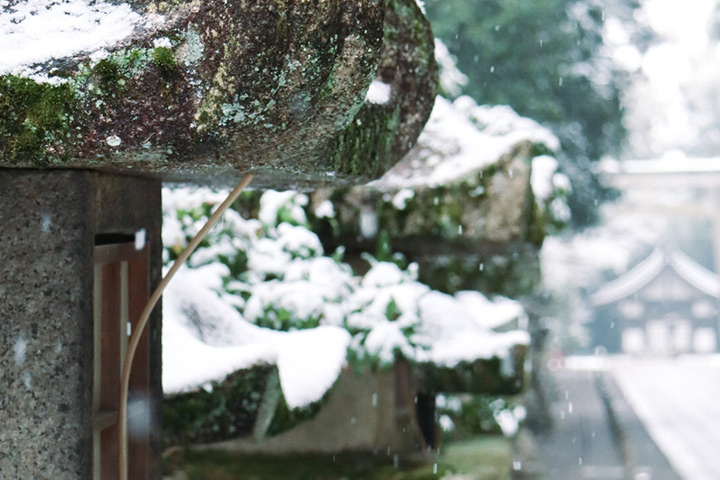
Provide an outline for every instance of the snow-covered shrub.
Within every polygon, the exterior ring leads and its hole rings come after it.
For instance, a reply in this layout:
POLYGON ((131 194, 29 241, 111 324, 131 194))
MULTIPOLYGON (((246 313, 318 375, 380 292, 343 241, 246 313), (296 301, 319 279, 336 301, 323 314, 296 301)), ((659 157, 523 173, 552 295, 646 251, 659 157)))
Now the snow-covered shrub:
POLYGON ((485 395, 477 395, 461 394, 459 395, 437 395, 436 400, 437 415, 439 416, 441 427, 446 437, 450 437, 456 440, 479 434, 502 434, 509 437, 515 436, 526 415, 525 407, 508 398, 485 395))
MULTIPOLYGON (((406 268, 367 256, 372 267, 362 278, 336 257, 325 256, 319 237, 305 227, 307 198, 294 192, 266 192, 259 200, 258 219, 245 219, 235 211, 229 211, 172 282, 165 299, 165 385, 169 391, 180 392, 223 379, 231 372, 258 364, 277 365, 284 400, 289 411, 318 403, 336 380, 344 364, 387 366, 400 356, 413 363, 434 364, 451 370, 456 364, 495 357, 502 366, 511 346, 528 342, 526 332, 494 333, 492 328, 523 315, 522 307, 509 300, 491 301, 477 292, 460 292, 454 296, 440 293, 417 281, 417 265, 411 264, 406 268)), ((174 259, 224 196, 208 190, 166 189, 164 195, 166 261, 174 259)))
MULTIPOLYGON (((305 227, 307 198, 299 193, 268 191, 260 199, 259 220, 244 219, 233 210, 190 259, 189 266, 196 274, 203 272, 202 283, 224 302, 236 308, 242 320, 267 329, 286 331, 329 325, 344 328, 352 335, 351 356, 356 360, 386 365, 392 363, 398 354, 412 361, 440 361, 447 364, 465 359, 498 355, 514 341, 525 341, 518 336, 506 341, 492 331, 488 322, 500 318, 502 322, 522 315, 522 309, 516 303, 509 316, 495 303, 476 292, 461 292, 455 296, 440 293, 417 281, 417 264, 411 264, 404 270, 395 263, 376 260, 368 255, 371 268, 363 277, 354 276, 349 266, 324 255, 323 248, 317 236, 305 227), (459 348, 464 343, 476 345, 459 348)), ((165 230, 167 258, 174 257, 210 214, 223 195, 211 191, 165 190, 165 230)))
POLYGON ((265 229, 271 231, 280 225, 285 224, 297 226, 300 225, 307 226, 307 219, 304 208, 308 204, 308 199, 306 195, 293 191, 283 191, 281 192, 269 190, 262 195, 260 202, 260 208, 259 219, 265 229))
POLYGON ((343 325, 353 336, 350 355, 356 362, 386 365, 392 364, 397 354, 412 360, 417 356, 416 351, 424 346, 418 334, 420 327, 420 318, 418 312, 418 299, 429 291, 429 287, 417 282, 413 267, 403 271, 395 263, 385 262, 374 262, 373 266, 366 274, 359 286, 346 300, 343 307, 343 325))

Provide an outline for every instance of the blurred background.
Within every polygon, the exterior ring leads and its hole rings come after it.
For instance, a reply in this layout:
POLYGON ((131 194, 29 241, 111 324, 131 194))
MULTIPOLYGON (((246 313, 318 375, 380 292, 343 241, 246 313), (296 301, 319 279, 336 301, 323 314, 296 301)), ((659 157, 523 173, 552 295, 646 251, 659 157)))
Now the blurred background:
MULTIPOLYGON (((431 22, 441 86, 431 119, 409 156, 382 178, 365 187, 311 192, 247 192, 221 227, 192 258, 184 278, 165 300, 166 469, 169 478, 440 478, 460 480, 511 479, 717 479, 720 465, 712 448, 720 439, 720 410, 715 404, 719 374, 720 202, 720 4, 715 0, 536 0, 429 0, 415 2, 431 22), (249 337, 274 346, 241 364, 216 360, 217 347, 243 347, 249 337), (192 379, 182 359, 200 351, 216 369, 201 367, 192 379), (402 434, 360 431, 356 426, 398 421, 402 434), (276 365, 282 401, 271 401, 267 367, 276 365), (281 341, 246 326, 288 333, 281 341), (310 359, 290 353, 309 349, 325 353, 310 359), (322 327, 337 327, 347 333, 323 337, 322 327), (279 454, 292 471, 276 470, 279 454), (251 405, 236 405, 238 396, 252 399, 251 405), (364 407, 390 412, 371 416, 364 407), (317 449, 298 447, 316 441, 317 449)), ((222 197, 222 192, 166 187, 164 194, 165 261, 172 261, 222 197)), ((389 100, 372 86, 367 101, 380 104, 389 100)))

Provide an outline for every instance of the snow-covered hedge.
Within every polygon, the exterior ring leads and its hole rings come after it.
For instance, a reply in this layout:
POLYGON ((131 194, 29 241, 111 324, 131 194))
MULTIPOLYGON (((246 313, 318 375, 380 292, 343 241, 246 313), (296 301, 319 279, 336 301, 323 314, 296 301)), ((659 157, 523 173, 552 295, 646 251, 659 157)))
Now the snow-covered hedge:
MULTIPOLYGON (((495 333, 492 328, 525 316, 521 306, 508 299, 489 300, 477 292, 460 292, 454 296, 435 291, 417 281, 416 265, 403 270, 393 263, 369 260, 372 268, 363 276, 354 275, 350 267, 340 261, 340 253, 327 257, 317 236, 306 228, 307 197, 301 193, 268 191, 261 196, 258 218, 245 219, 231 209, 170 285, 164 301, 164 388, 170 394, 212 385, 234 371, 257 365, 277 365, 283 397, 290 408, 300 408, 320 400, 348 361, 389 366, 399 354, 415 363, 432 363, 448 367, 480 358, 507 357, 513 345, 528 343, 527 334, 521 331, 495 333)), ((166 262, 172 260, 202 225, 216 204, 222 200, 223 192, 180 188, 164 190, 164 219, 163 236, 166 262)))

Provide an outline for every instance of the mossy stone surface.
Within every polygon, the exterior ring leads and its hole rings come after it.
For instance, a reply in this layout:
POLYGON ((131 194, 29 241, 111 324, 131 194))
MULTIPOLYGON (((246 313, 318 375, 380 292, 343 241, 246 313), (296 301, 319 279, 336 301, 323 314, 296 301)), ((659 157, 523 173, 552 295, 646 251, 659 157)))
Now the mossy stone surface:
POLYGON ((381 181, 371 186, 319 191, 312 199, 317 204, 329 198, 334 202, 336 214, 334 219, 337 223, 331 234, 339 244, 354 243, 358 238, 373 241, 384 230, 400 249, 414 245, 419 249, 436 250, 440 253, 461 250, 470 253, 506 251, 514 245, 525 243, 541 244, 544 228, 533 223, 538 219, 533 208, 534 203, 530 180, 531 162, 537 151, 531 142, 520 142, 495 162, 455 181, 440 185, 415 186, 405 189, 398 187, 384 188, 381 181), (363 213, 375 215, 377 222, 376 232, 363 232, 359 220, 363 213), (395 196, 407 189, 407 194, 399 207, 395 196), (423 239, 422 246, 416 241, 423 239))
POLYGON ((415 143, 431 112, 438 89, 438 70, 434 55, 434 38, 429 23, 414 0, 387 0, 384 27, 383 48, 375 79, 390 87, 390 98, 383 104, 364 103, 354 120, 334 142, 332 156, 336 173, 349 176, 364 175, 374 179, 380 176, 408 153, 415 143))
MULTIPOLYGON (((230 186, 246 171, 256 172, 256 187, 307 187, 364 180, 378 176, 405 153, 396 149, 389 155, 366 150, 352 152, 353 168, 337 168, 336 139, 340 137, 374 138, 354 122, 365 101, 366 90, 379 71, 386 79, 392 73, 398 78, 408 76, 407 65, 419 67, 410 80, 434 99, 436 82, 431 37, 426 20, 410 0, 373 0, 310 2, 228 0, 224 2, 132 2, 135 12, 162 20, 135 30, 132 36, 107 48, 105 53, 88 52, 65 58, 54 58, 41 65, 33 65, 34 75, 0 74, 0 168, 89 168, 156 177, 166 180, 230 186), (409 3, 416 9, 407 20, 422 25, 420 36, 401 21, 409 3), (406 65, 390 61, 387 57, 410 46, 406 65), (389 35, 399 24, 408 36, 389 35), (395 64, 395 73, 385 63, 395 64)), ((427 119, 432 102, 413 106, 413 115, 403 114, 385 134, 399 139, 404 124, 413 124, 411 136, 419 134, 416 118, 427 119)), ((362 116, 375 134, 378 130, 372 123, 385 122, 386 112, 364 112, 362 116)), ((396 93, 398 103, 414 105, 418 92, 398 89, 396 93)))
POLYGON ((502 359, 495 357, 487 359, 480 359, 470 362, 462 362, 451 367, 445 367, 429 363, 417 365, 415 369, 417 375, 419 391, 437 393, 462 393, 500 395, 516 394, 522 391, 525 373, 524 366, 526 347, 522 345, 518 345, 512 348, 510 358, 502 359), (504 372, 503 362, 512 364, 512 374, 507 376, 504 372))
POLYGON ((255 366, 233 372, 223 380, 212 382, 204 388, 166 396, 162 405, 163 419, 163 439, 165 446, 182 445, 217 442, 240 438, 252 438, 258 441, 266 435, 271 436, 283 432, 312 417, 318 412, 324 402, 324 398, 303 408, 289 409, 280 389, 278 373, 276 365, 259 364, 255 366))
MULTIPOLYGON (((529 293, 539 279, 537 252, 547 232, 543 214, 536 205, 530 182, 532 160, 540 150, 532 142, 524 141, 512 147, 496 161, 456 180, 442 185, 418 185, 410 187, 384 187, 381 180, 368 186, 316 191, 312 196, 312 205, 318 205, 326 200, 333 201, 335 215, 331 218, 316 218, 311 205, 309 219, 329 252, 342 245, 351 254, 362 251, 377 252, 380 248, 401 253, 409 260, 420 262, 420 280, 434 288, 451 293, 460 288, 478 289, 488 293, 515 295, 529 293)), ((402 163, 412 161, 412 152, 402 163)))

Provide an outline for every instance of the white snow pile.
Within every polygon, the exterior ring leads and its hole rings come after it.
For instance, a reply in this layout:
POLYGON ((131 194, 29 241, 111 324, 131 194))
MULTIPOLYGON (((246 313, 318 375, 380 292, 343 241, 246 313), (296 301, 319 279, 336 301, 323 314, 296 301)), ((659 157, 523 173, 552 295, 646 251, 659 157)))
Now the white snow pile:
POLYGON ((441 90, 447 95, 452 97, 456 97, 460 95, 462 91, 462 87, 469 81, 468 77, 458 69, 455 57, 449 51, 447 47, 441 40, 436 38, 435 41, 435 56, 439 69, 439 82, 441 90))
MULTIPOLYGON (((320 399, 335 382, 348 360, 389 365, 399 353, 412 361, 430 362, 449 367, 465 361, 494 357, 509 358, 511 346, 529 343, 528 333, 521 331, 498 333, 493 330, 524 318, 525 312, 518 303, 502 297, 491 301, 477 292, 460 292, 453 296, 434 291, 417 281, 417 265, 402 270, 396 264, 369 259, 372 266, 364 277, 354 276, 349 266, 325 255, 317 236, 306 228, 307 196, 293 192, 268 192, 261 197, 259 219, 246 220, 231 209, 169 286, 164 298, 163 361, 163 386, 167 393, 193 390, 222 379, 233 371, 260 364, 275 364, 279 370, 282 390, 290 408, 302 407, 320 399)), ((163 233, 166 261, 173 260, 222 199, 223 194, 201 189, 165 189, 163 200, 164 218, 163 233)))
POLYGON ((319 400, 335 382, 345 362, 350 336, 344 329, 330 326, 321 326, 313 329, 284 332, 259 327, 249 322, 234 308, 219 297, 204 281, 202 269, 183 269, 166 290, 163 313, 163 386, 166 394, 195 389, 214 380, 219 381, 232 372, 260 364, 277 364, 282 390, 289 408, 298 408, 319 400))
POLYGON ((509 106, 479 106, 469 96, 461 96, 452 102, 438 95, 431 115, 414 149, 408 156, 373 185, 380 189, 425 186, 436 186, 458 181, 497 162, 500 157, 521 141, 528 141, 543 145, 550 151, 558 151, 560 142, 549 130, 532 120, 518 115, 509 106))
POLYGON ((63 58, 82 53, 92 53, 114 45, 128 36, 139 26, 146 22, 157 22, 160 17, 151 19, 145 18, 133 11, 128 3, 99 2, 84 0, 57 0, 48 2, 43 0, 23 0, 16 2, 0 1, 0 74, 19 74, 30 75, 34 72, 29 67, 55 58, 63 58))
POLYGON ((388 103, 390 101, 392 92, 392 87, 389 85, 379 80, 375 79, 371 84, 368 89, 366 96, 366 101, 370 102, 370 103, 383 105, 388 103))
POLYGON ((532 161, 531 172, 531 186, 535 200, 540 206, 549 211, 551 218, 562 223, 566 223, 570 221, 571 217, 571 212, 566 200, 568 195, 572 190, 570 179, 565 175, 558 172, 559 165, 556 159, 548 155, 536 156, 532 161))

